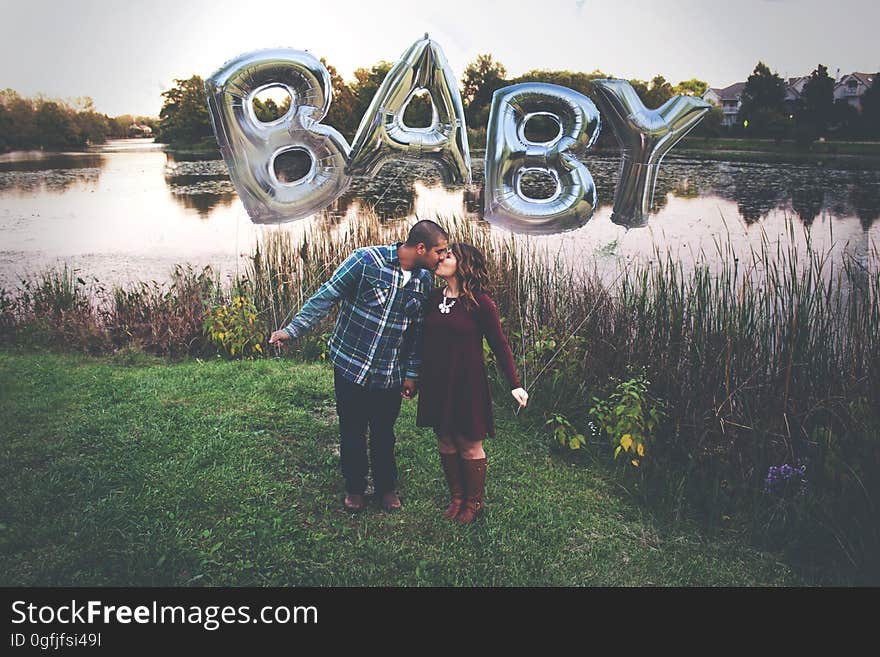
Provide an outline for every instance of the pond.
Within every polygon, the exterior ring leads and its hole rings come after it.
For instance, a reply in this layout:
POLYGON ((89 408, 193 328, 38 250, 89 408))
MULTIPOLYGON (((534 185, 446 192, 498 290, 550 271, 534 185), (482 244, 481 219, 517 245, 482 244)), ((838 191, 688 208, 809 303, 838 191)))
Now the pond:
MULTIPOLYGON (((175 264, 212 265, 227 277, 242 269, 243 258, 266 230, 301 231, 308 226, 343 225, 358 220, 359 213, 370 208, 386 219, 464 217, 480 221, 482 206, 482 154, 473 154, 474 184, 467 188, 445 187, 432 166, 390 162, 372 179, 359 180, 323 215, 279 226, 262 227, 252 224, 238 198, 221 159, 178 159, 150 140, 119 140, 87 153, 16 152, 0 155, 0 286, 15 287, 20 277, 66 261, 85 275, 110 283, 165 279, 175 264)), ((655 212, 644 227, 633 228, 612 223, 611 209, 618 164, 616 157, 596 156, 586 159, 598 187, 600 203, 592 219, 579 229, 557 235, 521 237, 570 260, 605 265, 652 257, 655 248, 670 249, 684 264, 712 257, 718 240, 730 240, 736 249, 788 240, 791 233, 802 243, 809 235, 813 247, 839 258, 846 252, 867 268, 876 269, 876 245, 880 243, 880 171, 849 171, 810 166, 683 159, 672 154, 664 160, 655 196, 655 212)))

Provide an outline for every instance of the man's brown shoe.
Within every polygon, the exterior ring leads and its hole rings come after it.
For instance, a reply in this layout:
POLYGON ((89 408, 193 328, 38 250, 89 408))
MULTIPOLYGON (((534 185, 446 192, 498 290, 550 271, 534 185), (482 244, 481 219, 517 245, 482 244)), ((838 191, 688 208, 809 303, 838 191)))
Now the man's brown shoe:
POLYGON ((347 494, 344 501, 344 505, 347 510, 353 512, 361 512, 365 507, 365 499, 363 494, 347 494))
POLYGON ((399 510, 401 507, 401 502, 396 492, 394 491, 390 491, 383 494, 381 500, 382 506, 384 510, 389 512, 399 510))

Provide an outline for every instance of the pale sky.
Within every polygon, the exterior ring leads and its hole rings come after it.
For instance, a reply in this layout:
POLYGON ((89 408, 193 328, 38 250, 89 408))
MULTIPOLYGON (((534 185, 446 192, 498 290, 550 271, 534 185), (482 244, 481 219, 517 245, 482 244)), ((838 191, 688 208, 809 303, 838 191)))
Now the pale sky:
POLYGON ((478 53, 490 52, 513 76, 538 67, 590 72, 598 68, 617 77, 648 79, 660 73, 673 83, 696 76, 719 88, 746 79, 760 58, 783 76, 807 75, 819 62, 828 66, 830 74, 880 71, 880 48, 876 40, 880 3, 863 0, 650 0, 437 0, 428 4, 407 0, 330 0, 263 2, 261 9, 244 0, 161 0, 133 3, 122 0, 0 0, 0 88, 12 88, 29 97, 41 92, 52 97, 92 96, 99 111, 112 115, 127 113, 157 116, 162 104, 161 92, 172 86, 174 78, 207 77, 226 61, 247 51, 280 46, 306 50, 334 65, 347 80, 358 66, 370 66, 380 60, 394 61, 426 31, 442 46, 457 78, 478 53))

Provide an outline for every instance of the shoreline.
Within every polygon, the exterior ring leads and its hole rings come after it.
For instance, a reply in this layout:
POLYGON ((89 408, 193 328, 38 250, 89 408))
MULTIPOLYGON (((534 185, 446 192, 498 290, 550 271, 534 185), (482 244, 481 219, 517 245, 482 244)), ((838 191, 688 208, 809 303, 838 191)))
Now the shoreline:
MULTIPOLYGON (((712 161, 727 161, 740 163, 785 164, 854 170, 880 170, 880 141, 838 141, 814 142, 806 150, 791 140, 777 142, 771 139, 762 139, 685 137, 664 159, 694 159, 712 161)), ((113 142, 153 144, 157 149, 169 153, 176 159, 197 161, 223 159, 217 144, 181 144, 158 142, 151 139, 108 140, 105 144, 78 149, 43 149, 13 150, 0 152, 0 162, 13 162, 17 160, 42 158, 65 154, 100 154, 113 142), (14 157, 17 153, 30 157, 14 157)), ((610 157, 620 156, 617 148, 593 148, 587 156, 610 157)), ((475 148, 470 150, 472 160, 481 160, 485 154, 485 148, 475 148)))

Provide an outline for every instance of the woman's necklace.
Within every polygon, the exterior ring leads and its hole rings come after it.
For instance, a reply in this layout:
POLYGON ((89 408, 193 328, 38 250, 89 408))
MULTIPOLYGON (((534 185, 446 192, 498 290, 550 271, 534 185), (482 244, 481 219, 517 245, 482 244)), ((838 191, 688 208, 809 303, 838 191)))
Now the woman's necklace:
POLYGON ((453 298, 448 298, 446 294, 446 290, 444 287, 443 293, 443 297, 440 304, 437 306, 442 314, 449 314, 452 308, 455 304, 457 299, 453 298), (447 304, 447 300, 450 302, 447 304))

